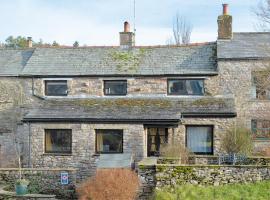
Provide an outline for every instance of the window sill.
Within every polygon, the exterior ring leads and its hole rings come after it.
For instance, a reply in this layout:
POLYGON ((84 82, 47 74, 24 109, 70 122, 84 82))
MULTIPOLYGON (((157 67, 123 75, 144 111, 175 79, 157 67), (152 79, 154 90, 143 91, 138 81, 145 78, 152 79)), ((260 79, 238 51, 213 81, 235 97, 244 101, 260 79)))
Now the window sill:
POLYGON ((99 156, 103 154, 123 154, 123 152, 98 152, 94 155, 98 155, 99 156))
POLYGON ((250 102, 254 102, 265 103, 269 103, 270 101, 270 99, 264 99, 266 100, 258 99, 251 99, 250 102))
POLYGON ((269 142, 270 140, 270 138, 257 138, 253 139, 255 142, 269 142))
POLYGON ((72 153, 44 153, 41 155, 46 156, 72 156, 72 153))

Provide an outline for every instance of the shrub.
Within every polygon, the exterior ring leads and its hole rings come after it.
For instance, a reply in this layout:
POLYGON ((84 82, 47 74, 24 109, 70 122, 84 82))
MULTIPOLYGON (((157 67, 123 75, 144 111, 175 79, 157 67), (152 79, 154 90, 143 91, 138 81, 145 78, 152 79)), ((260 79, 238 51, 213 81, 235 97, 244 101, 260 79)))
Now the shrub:
POLYGON ((97 170, 96 175, 88 180, 79 187, 78 192, 80 198, 78 199, 83 200, 131 200, 135 199, 139 185, 139 181, 138 177, 136 173, 128 169, 106 169, 102 170, 97 170))
POLYGON ((188 162, 190 153, 186 147, 184 147, 180 144, 164 144, 160 146, 160 154, 162 157, 179 158, 179 164, 187 164, 188 162))
POLYGON ((251 132, 247 129, 242 127, 236 127, 238 128, 233 128, 228 130, 221 138, 221 146, 222 150, 229 154, 237 154, 250 155, 252 151, 253 147, 253 143, 252 136, 251 132))

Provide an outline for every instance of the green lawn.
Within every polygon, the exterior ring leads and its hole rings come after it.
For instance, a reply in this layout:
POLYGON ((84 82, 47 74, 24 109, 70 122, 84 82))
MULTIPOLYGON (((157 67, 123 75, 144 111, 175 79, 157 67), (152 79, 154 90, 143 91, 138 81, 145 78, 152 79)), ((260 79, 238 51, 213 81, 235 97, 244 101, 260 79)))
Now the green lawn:
POLYGON ((254 183, 246 184, 235 184, 231 185, 217 186, 218 187, 212 186, 202 187, 189 185, 181 186, 176 187, 176 189, 169 188, 165 188, 161 190, 156 191, 154 199, 157 200, 270 200, 270 181, 265 181, 263 182, 254 183))

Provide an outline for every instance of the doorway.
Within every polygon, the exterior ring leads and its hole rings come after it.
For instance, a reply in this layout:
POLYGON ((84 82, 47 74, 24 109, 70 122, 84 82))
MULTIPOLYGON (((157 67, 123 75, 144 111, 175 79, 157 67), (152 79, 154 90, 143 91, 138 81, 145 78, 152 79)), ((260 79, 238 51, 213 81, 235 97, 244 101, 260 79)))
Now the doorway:
POLYGON ((153 156, 160 156, 160 146, 168 142, 168 128, 154 128, 150 127, 152 128, 147 128, 147 155, 148 157, 153 156))

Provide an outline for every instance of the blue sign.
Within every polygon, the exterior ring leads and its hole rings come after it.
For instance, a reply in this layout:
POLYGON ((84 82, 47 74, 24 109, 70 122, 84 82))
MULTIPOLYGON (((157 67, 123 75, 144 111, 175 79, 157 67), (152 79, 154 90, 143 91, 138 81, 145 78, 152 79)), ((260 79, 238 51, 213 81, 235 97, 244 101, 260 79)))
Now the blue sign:
POLYGON ((68 178, 68 173, 66 172, 61 172, 61 184, 63 185, 67 185, 69 183, 68 178))

